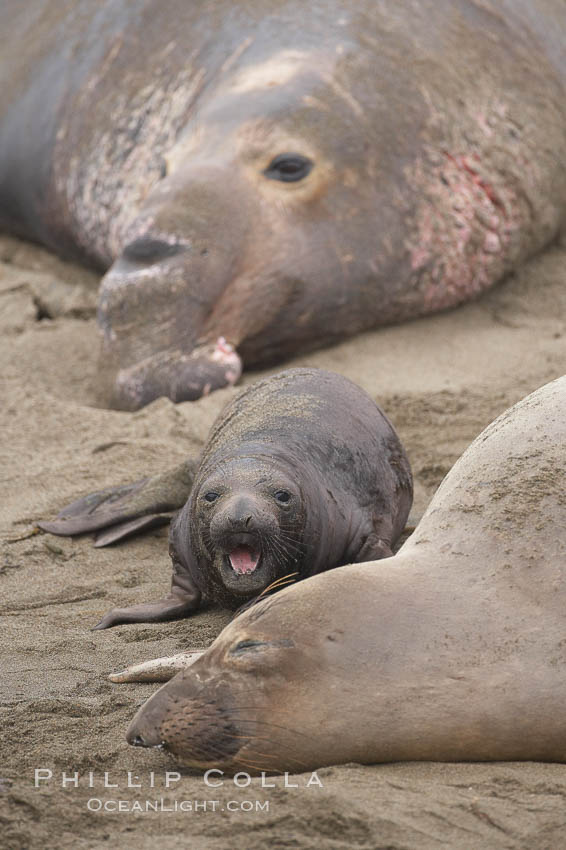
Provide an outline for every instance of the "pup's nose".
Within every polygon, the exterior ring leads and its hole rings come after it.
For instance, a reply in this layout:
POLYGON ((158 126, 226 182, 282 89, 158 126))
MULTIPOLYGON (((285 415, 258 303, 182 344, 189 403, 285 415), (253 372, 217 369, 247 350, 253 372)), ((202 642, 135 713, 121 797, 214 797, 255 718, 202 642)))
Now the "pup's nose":
POLYGON ((232 530, 247 531, 251 531, 254 527, 254 514, 258 507, 247 494, 236 494, 226 506, 226 516, 229 526, 232 530))
POLYGON ((252 514, 248 514, 243 516, 229 516, 229 522, 233 528, 249 528, 252 518, 252 514))

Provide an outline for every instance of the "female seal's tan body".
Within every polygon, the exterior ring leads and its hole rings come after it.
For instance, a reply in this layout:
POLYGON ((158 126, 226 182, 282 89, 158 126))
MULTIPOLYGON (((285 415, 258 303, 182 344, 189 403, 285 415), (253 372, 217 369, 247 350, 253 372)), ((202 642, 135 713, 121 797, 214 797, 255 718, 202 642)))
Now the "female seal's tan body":
POLYGON ((566 380, 565 376, 535 392, 503 414, 477 438, 444 481, 415 533, 393 559, 345 567, 310 579, 254 606, 229 625, 196 663, 163 686, 139 711, 128 730, 128 740, 135 745, 163 747, 188 765, 262 771, 305 770, 332 763, 410 760, 566 760, 566 505, 564 498, 566 427, 566 380))

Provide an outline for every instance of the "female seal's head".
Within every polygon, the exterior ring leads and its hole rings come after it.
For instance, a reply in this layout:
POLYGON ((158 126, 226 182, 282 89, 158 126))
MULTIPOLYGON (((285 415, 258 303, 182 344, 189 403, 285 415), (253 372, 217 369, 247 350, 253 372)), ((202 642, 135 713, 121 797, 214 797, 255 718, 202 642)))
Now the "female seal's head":
POLYGON ((205 770, 214 767, 230 772, 243 770, 253 773, 305 769, 304 750, 313 737, 297 730, 294 704, 288 689, 307 659, 304 651, 296 645, 289 625, 275 630, 263 628, 254 621, 279 600, 277 596, 268 599, 239 616, 226 628, 202 657, 159 689, 137 712, 127 732, 127 742, 134 746, 160 749, 174 756, 184 765, 205 770))
POLYGON ((255 596, 279 578, 300 571, 301 563, 306 553, 302 538, 305 525, 305 505, 302 489, 293 478, 275 463, 256 457, 239 457, 217 465, 198 482, 193 494, 194 508, 191 513, 192 525, 190 533, 192 546, 199 561, 205 560, 210 565, 206 572, 210 579, 215 597, 234 603, 255 596))

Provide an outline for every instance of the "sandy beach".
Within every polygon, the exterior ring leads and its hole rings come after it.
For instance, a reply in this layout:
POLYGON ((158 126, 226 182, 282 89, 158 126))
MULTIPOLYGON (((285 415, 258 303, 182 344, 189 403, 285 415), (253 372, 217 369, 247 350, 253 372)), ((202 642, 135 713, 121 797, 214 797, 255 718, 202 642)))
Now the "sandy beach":
MULTIPOLYGON (((163 397, 135 414, 96 408, 93 384, 97 358, 96 275, 57 260, 39 248, 4 237, 0 241, 0 479, 0 612, 2 624, 0 695, 2 762, 0 769, 0 845, 11 850, 42 848, 204 848, 374 848, 409 850, 434 848, 555 850, 564 844, 566 829, 566 766, 553 764, 443 764, 347 765, 319 770, 320 785, 307 786, 308 776, 273 779, 273 788, 262 788, 259 778, 238 789, 227 776, 219 787, 208 787, 200 774, 186 773, 165 787, 165 772, 179 769, 165 754, 134 749, 125 744, 125 730, 135 710, 157 687, 149 684, 112 685, 106 675, 130 663, 192 647, 207 646, 229 620, 230 612, 211 607, 187 620, 164 624, 123 626, 97 633, 89 630, 109 608, 157 598, 168 586, 170 575, 166 528, 106 549, 94 549, 88 536, 72 540, 34 533, 36 521, 53 516, 62 505, 88 492, 162 471, 199 450, 216 415, 237 389, 223 390, 194 403, 175 405, 163 397), (162 811, 134 812, 134 801, 157 800, 162 811), (61 781, 78 771, 78 787, 61 781), (40 787, 34 787, 34 770, 42 770, 40 787), (190 802, 192 811, 178 809, 182 801, 190 802)), ((422 513, 443 477, 475 436, 506 407, 566 371, 566 247, 554 246, 480 300, 448 313, 367 334, 283 365, 313 365, 335 370, 356 381, 384 407, 405 445, 415 476, 415 513, 422 513)), ((258 372, 245 374, 244 383, 258 379, 258 372)))

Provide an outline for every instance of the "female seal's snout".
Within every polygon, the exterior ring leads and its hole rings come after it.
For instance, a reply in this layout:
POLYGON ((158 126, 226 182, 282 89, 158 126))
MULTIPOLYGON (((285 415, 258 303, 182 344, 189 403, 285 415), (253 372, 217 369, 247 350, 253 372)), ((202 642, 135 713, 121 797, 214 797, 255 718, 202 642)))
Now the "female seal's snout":
POLYGON ((163 742, 156 744, 152 740, 144 738, 142 734, 133 732, 131 734, 129 729, 126 737, 128 743, 132 746, 137 747, 152 748, 165 749, 165 743, 163 742))
POLYGON ((248 738, 237 726, 229 708, 230 702, 225 692, 208 692, 194 676, 177 676, 155 693, 138 711, 131 723, 126 735, 127 742, 132 746, 164 750, 192 766, 203 766, 218 760, 227 764, 231 762, 248 738))
POLYGON ((155 712, 155 703, 148 711, 144 711, 145 705, 140 709, 131 722, 126 734, 126 739, 129 744, 134 747, 155 748, 164 749, 165 745, 162 739, 160 731, 159 715, 155 712))

